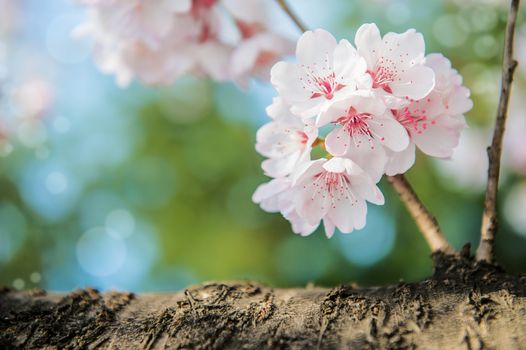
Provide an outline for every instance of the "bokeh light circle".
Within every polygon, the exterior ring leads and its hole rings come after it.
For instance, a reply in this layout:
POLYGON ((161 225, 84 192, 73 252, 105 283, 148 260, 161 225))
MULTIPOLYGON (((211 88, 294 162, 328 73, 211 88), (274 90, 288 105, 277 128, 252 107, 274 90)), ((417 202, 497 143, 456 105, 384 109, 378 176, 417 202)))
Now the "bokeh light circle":
POLYGON ((74 29, 82 22, 82 15, 75 13, 66 14, 60 15, 53 19, 47 30, 46 37, 46 45, 51 56, 61 63, 70 64, 76 64, 82 62, 90 55, 93 44, 92 40, 84 38, 74 38, 72 34, 74 29))
POLYGON ((52 194, 58 194, 62 193, 66 191, 68 187, 68 180, 66 176, 62 172, 56 171, 51 171, 47 176, 45 180, 45 184, 48 191, 52 194))
POLYGON ((368 209, 367 224, 362 230, 356 230, 349 234, 345 234, 337 233, 334 241, 343 256, 350 262, 356 265, 365 267, 373 265, 381 260, 390 253, 394 246, 395 238, 395 228, 394 221, 390 215, 383 208, 379 208, 371 205, 368 209))
POLYGON ((133 215, 129 211, 122 209, 117 209, 110 212, 106 217, 105 226, 109 234, 118 238, 124 238, 128 237, 134 233, 136 223, 133 215))
POLYGON ((77 243, 76 249, 77 259, 81 267, 88 273, 94 276, 103 277, 111 275, 117 272, 121 269, 126 258, 126 246, 123 240, 112 235, 104 228, 94 228, 84 233, 80 238, 77 243))

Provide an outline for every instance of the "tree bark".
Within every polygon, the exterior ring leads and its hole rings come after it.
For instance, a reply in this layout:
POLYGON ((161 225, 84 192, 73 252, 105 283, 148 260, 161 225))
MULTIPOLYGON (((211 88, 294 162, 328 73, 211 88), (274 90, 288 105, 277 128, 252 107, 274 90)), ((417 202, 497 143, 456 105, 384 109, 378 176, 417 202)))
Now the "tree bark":
POLYGON ((323 349, 526 349, 526 275, 512 276, 493 266, 464 257, 454 257, 436 254, 434 258, 438 266, 433 276, 419 283, 401 283, 392 286, 373 288, 359 288, 345 284, 334 288, 309 287, 302 289, 274 289, 247 282, 237 283, 209 283, 191 287, 179 293, 151 293, 136 295, 130 293, 112 292, 100 293, 93 289, 78 290, 67 294, 57 294, 40 291, 18 292, 4 288, 0 293, 0 348, 57 349, 323 349))

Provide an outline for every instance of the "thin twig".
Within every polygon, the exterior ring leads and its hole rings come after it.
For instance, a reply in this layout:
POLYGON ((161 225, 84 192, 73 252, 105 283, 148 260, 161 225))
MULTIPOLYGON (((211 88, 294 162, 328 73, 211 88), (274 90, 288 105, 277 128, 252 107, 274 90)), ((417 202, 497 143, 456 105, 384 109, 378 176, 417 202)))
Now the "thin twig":
POLYGON ((276 0, 279 5, 295 24, 301 32, 306 32, 307 30, 306 26, 302 23, 302 22, 295 14, 288 5, 286 1, 287 0, 276 0))
POLYGON ((505 35, 501 87, 501 91, 492 143, 487 152, 489 161, 488 176, 482 221, 481 232, 481 240, 476 255, 477 260, 482 260, 492 263, 494 260, 494 247, 495 235, 498 227, 497 218, 497 196, 500 168, 500 163, 502 147, 502 142, 504 133, 513 76, 517 63, 513 58, 513 46, 516 20, 519 6, 519 0, 512 0, 509 12, 505 35))
POLYGON ((432 252, 436 252, 440 251, 446 253, 451 254, 455 251, 453 249, 443 235, 436 219, 424 205, 418 197, 410 184, 407 180, 404 175, 398 175, 394 176, 388 176, 387 178, 389 182, 400 196, 402 201, 413 218, 428 244, 432 252))

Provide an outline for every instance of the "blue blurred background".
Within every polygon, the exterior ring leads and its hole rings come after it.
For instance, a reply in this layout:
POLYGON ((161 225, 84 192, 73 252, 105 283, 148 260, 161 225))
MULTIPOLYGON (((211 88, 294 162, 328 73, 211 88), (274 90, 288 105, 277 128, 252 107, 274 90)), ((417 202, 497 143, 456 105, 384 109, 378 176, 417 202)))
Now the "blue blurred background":
MULTIPOLYGON (((254 150, 255 130, 267 120, 263 110, 275 94, 267 83, 253 82, 246 92, 229 83, 216 83, 187 77, 166 88, 145 87, 137 83, 126 89, 118 88, 113 77, 101 74, 91 61, 91 42, 71 38, 70 31, 84 19, 84 9, 70 1, 0 0, 0 284, 20 289, 39 287, 57 291, 87 286, 137 291, 178 290, 189 284, 209 280, 253 279, 274 286, 331 285, 350 282, 368 285, 423 278, 431 273, 429 250, 394 193, 382 181, 381 186, 388 199, 383 207, 370 206, 366 228, 327 240, 321 230, 306 238, 294 235, 281 215, 265 213, 250 201, 255 187, 266 180, 259 167, 261 159, 254 150)), ((310 28, 324 27, 340 38, 353 39, 355 30, 364 22, 376 22, 384 33, 414 27, 425 35, 428 52, 441 52, 450 58, 472 92, 475 107, 467 116, 469 125, 452 160, 432 160, 419 155, 416 166, 407 174, 419 194, 438 218, 449 240, 458 248, 468 241, 477 246, 486 167, 485 148, 489 141, 500 85, 500 56, 507 1, 377 0, 348 1, 290 0, 292 6, 310 28)), ((520 62, 512 98, 505 155, 500 207, 502 216, 497 248, 500 262, 511 272, 526 271, 526 99, 526 26, 521 13, 515 52, 520 62)), ((276 16, 276 26, 297 37, 298 33, 285 16, 276 16)))

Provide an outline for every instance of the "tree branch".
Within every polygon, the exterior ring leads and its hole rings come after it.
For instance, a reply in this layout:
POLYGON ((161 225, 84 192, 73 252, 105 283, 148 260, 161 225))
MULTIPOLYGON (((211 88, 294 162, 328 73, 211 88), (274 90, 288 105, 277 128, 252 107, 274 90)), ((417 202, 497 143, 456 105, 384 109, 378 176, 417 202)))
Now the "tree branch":
POLYGON ((394 176, 388 176, 387 179, 400 196, 402 201, 413 218, 427 242, 433 253, 440 251, 449 254, 453 254, 454 250, 449 244, 443 235, 436 219, 423 204, 403 174, 394 176))
POLYGON ((502 142, 504 133, 513 76, 517 63, 513 58, 513 46, 516 20, 520 0, 512 0, 510 7, 506 29, 504 48, 500 99, 498 107, 492 143, 487 150, 489 160, 488 177, 482 220, 481 233, 481 240, 476 255, 477 260, 482 260, 492 263, 494 260, 494 253, 495 235, 498 227, 497 218, 497 197, 500 168, 500 163, 502 148, 502 142))
POLYGON ((503 274, 490 265, 478 266, 467 260, 453 260, 446 263, 441 272, 433 277, 417 283, 399 283, 391 286, 362 288, 354 286, 338 286, 332 289, 313 286, 291 289, 270 288, 252 283, 210 283, 189 287, 184 291, 172 293, 153 293, 135 294, 116 292, 101 293, 92 289, 79 290, 65 294, 48 293, 38 290, 19 292, 0 288, 0 349, 250 349, 453 349, 521 349, 526 342, 526 319, 522 313, 526 305, 526 285, 523 277, 503 274))
POLYGON ((287 0, 276 0, 277 2, 284 11, 295 24, 301 32, 306 32, 307 30, 306 26, 302 23, 302 22, 295 14, 288 5, 286 1, 287 0))

